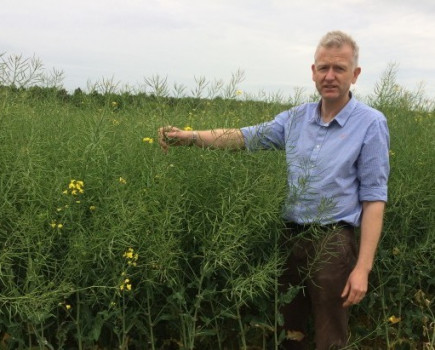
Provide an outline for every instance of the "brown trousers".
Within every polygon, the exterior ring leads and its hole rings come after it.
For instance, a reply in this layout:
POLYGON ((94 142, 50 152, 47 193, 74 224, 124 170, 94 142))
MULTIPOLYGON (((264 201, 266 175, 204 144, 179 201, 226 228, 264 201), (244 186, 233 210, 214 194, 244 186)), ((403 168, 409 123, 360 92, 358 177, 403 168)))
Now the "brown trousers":
POLYGON ((286 292, 290 286, 298 286, 302 287, 294 299, 288 304, 283 305, 280 310, 284 319, 283 328, 287 337, 281 344, 281 349, 292 350, 309 349, 308 323, 310 315, 313 315, 314 337, 317 350, 339 349, 345 346, 348 340, 348 332, 349 310, 341 305, 345 302, 341 297, 345 284, 356 261, 357 252, 356 241, 353 226, 340 224, 314 227, 290 224, 285 231, 284 237, 286 237, 285 248, 292 250, 286 264, 286 269, 279 281, 281 292, 286 292))

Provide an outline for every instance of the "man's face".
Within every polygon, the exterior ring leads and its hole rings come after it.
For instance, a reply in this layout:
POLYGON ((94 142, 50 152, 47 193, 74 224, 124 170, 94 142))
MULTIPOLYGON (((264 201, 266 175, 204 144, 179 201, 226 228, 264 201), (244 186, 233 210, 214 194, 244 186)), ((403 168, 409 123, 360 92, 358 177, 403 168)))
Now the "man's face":
POLYGON ((361 71, 360 67, 354 67, 353 56, 353 49, 348 45, 344 45, 340 48, 336 47, 328 48, 323 47, 319 48, 316 54, 315 62, 312 66, 312 78, 321 97, 326 101, 337 102, 346 100, 348 95, 351 84, 355 83, 361 71))

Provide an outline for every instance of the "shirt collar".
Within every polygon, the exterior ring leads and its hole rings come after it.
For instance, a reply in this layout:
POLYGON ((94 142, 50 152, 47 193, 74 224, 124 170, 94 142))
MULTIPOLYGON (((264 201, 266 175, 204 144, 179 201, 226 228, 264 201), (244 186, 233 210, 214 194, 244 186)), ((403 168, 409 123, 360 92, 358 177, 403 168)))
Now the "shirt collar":
MULTIPOLYGON (((340 112, 335 116, 332 122, 334 121, 340 125, 342 127, 345 125, 355 107, 357 103, 356 99, 350 91, 349 94, 350 99, 340 112)), ((320 115, 321 101, 319 101, 316 108, 314 113, 311 118, 311 122, 312 122, 320 123, 320 115)))

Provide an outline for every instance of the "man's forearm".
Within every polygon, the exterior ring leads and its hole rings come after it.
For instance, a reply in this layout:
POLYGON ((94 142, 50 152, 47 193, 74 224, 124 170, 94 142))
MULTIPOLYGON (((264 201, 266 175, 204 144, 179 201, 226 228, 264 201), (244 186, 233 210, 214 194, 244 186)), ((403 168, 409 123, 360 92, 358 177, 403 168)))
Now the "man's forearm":
POLYGON ((239 129, 212 129, 214 130, 194 131, 196 134, 194 138, 192 143, 197 146, 206 148, 209 147, 214 148, 237 149, 241 149, 245 147, 243 135, 239 129))
POLYGON ((244 138, 240 129, 217 129, 197 131, 196 130, 192 131, 182 130, 172 126, 167 126, 159 129, 159 143, 163 150, 167 151, 170 146, 190 146, 194 145, 199 147, 208 148, 232 149, 236 150, 245 148, 244 138))
POLYGON ((363 202, 363 209, 361 227, 361 237, 359 253, 357 262, 348 279, 341 295, 345 299, 343 304, 344 308, 354 304, 358 304, 365 296, 368 289, 368 277, 373 265, 375 255, 382 229, 383 217, 385 203, 380 201, 374 202, 363 202))
POLYGON ((377 247, 381 236, 385 203, 381 201, 376 201, 374 202, 363 202, 363 207, 361 227, 361 237, 358 260, 357 261, 356 267, 364 269, 368 272, 372 269, 377 247))

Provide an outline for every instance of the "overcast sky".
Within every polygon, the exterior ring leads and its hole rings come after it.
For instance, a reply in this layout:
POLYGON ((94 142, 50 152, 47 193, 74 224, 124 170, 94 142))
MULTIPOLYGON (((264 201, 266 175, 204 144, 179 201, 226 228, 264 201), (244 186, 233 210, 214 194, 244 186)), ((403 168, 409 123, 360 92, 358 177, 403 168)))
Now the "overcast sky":
POLYGON ((339 29, 351 34, 360 46, 360 64, 363 70, 354 89, 364 96, 372 92, 376 82, 391 63, 398 64, 397 82, 413 92, 423 82, 428 97, 435 99, 435 0, 220 0, 14 0, 2 0, 0 12, 0 53, 21 54, 25 57, 38 56, 48 69, 55 68, 64 72, 63 86, 69 90, 79 87, 86 90, 88 83, 109 79, 134 87, 142 86, 145 78, 155 76, 166 77, 170 86, 176 83, 192 88, 195 77, 205 77, 207 81, 222 80, 227 82, 238 69, 245 72, 245 80, 239 85, 240 89, 253 94, 262 91, 269 93, 281 92, 284 96, 291 95, 295 88, 303 88, 310 93, 314 91, 310 68, 315 48, 320 38, 328 31, 339 29))

